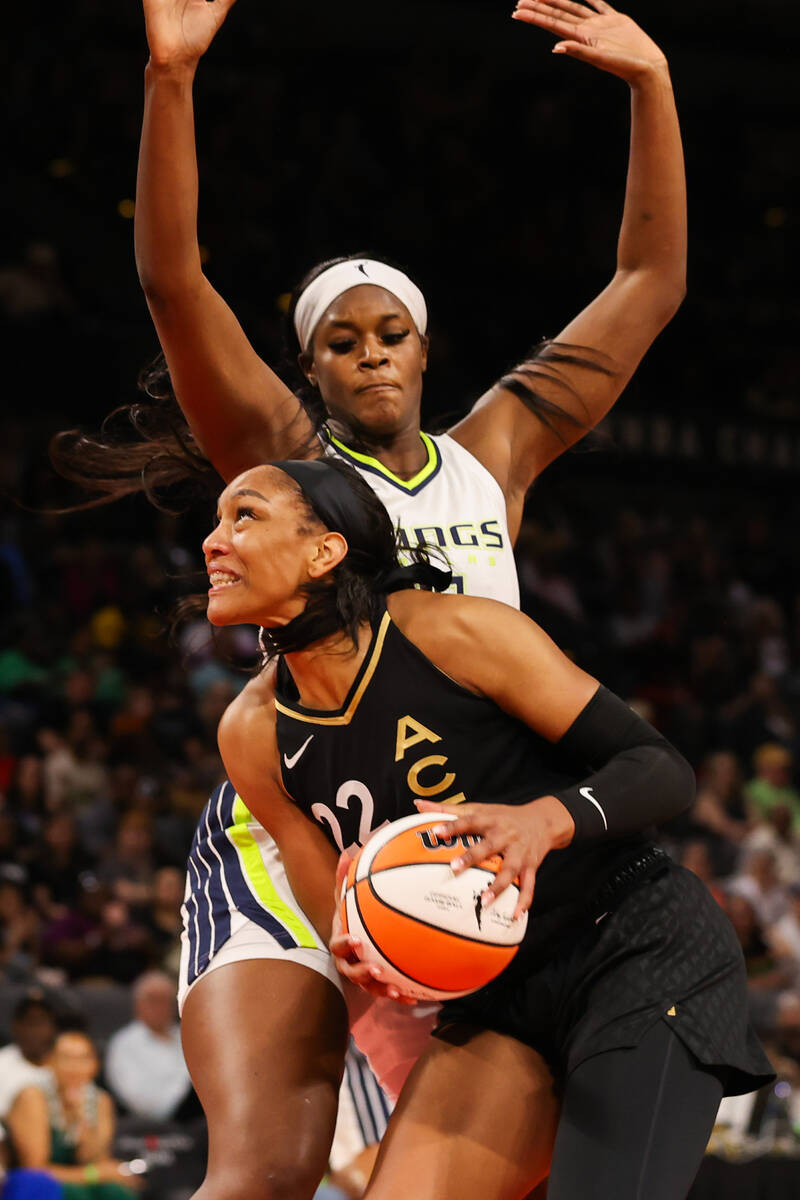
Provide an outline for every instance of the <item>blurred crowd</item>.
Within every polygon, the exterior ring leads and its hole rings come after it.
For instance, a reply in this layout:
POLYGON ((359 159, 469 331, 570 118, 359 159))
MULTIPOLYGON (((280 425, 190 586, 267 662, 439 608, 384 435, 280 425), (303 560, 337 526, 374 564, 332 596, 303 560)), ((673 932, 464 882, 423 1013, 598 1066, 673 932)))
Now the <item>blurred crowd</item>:
MULTIPOLYGON (((123 1076, 154 1047, 171 1081, 147 1119, 193 1118, 192 1095, 178 1051, 170 991, 177 972, 184 862, 196 819, 221 774, 215 726, 257 660, 254 630, 236 629, 213 636, 201 619, 170 635, 170 612, 195 585, 210 507, 179 518, 156 512, 142 499, 67 517, 53 514, 66 497, 44 467, 46 438, 58 427, 97 420, 133 392, 132 380, 156 344, 132 266, 131 223, 144 45, 139 8, 82 0, 34 30, 25 5, 11 13, 9 38, 20 48, 8 73, 8 184, 0 198, 0 309, 6 392, 14 401, 0 420, 0 492, 0 573, 0 1043, 0 1119, 13 1105, 1 1086, 11 1068, 32 1085, 66 1024, 74 1040, 61 1048, 62 1090, 74 1070, 100 1078, 122 1113, 143 1115, 136 1084, 123 1076), (132 1021, 94 1047, 79 1030, 86 1013, 61 1011, 53 996, 129 988, 132 1021)), ((418 275, 431 300, 433 341, 426 416, 462 408, 540 336, 554 333, 605 281, 612 268, 624 173, 627 109, 620 89, 576 64, 551 64, 541 45, 448 39, 446 55, 422 20, 409 39, 369 21, 373 47, 286 35, 292 16, 241 4, 198 78, 202 251, 212 280, 230 300, 260 352, 277 361, 280 297, 315 260, 364 248, 397 258, 418 275), (538 182, 522 192, 519 172, 531 168, 538 182)), ((533 495, 517 549, 524 607, 582 664, 632 704, 680 748, 698 772, 698 794, 690 812, 659 834, 674 855, 706 882, 733 922, 744 951, 754 1020, 787 1081, 800 1085, 800 568, 790 535, 798 515, 793 497, 763 498, 748 481, 687 493, 681 481, 627 475, 601 456, 570 457, 533 495)), ((694 222, 689 299, 674 326, 651 353, 620 406, 796 422, 800 409, 797 293, 790 270, 798 227, 789 204, 797 101, 779 48, 742 68, 740 50, 715 31, 713 53, 669 25, 665 6, 644 5, 670 50, 686 138, 694 222)), ((119 1167, 107 1145, 109 1179, 119 1167)))

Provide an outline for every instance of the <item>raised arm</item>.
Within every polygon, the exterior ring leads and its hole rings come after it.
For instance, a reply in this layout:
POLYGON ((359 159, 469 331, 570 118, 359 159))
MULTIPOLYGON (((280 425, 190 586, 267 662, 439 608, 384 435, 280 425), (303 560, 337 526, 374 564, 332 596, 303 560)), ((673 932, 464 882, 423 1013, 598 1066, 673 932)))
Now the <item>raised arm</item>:
POLYGON ((511 521, 518 524, 526 491, 543 468, 602 419, 616 401, 649 346, 676 311, 684 297, 687 244, 685 177, 680 131, 666 59, 657 45, 628 17, 616 12, 602 0, 588 0, 589 7, 566 0, 518 0, 515 19, 549 31, 560 38, 553 51, 579 59, 627 81, 631 92, 631 127, 628 175, 615 272, 605 289, 557 335, 555 342, 538 357, 523 364, 481 398, 469 416, 451 432, 493 472, 506 493, 511 521), (546 421, 526 407, 526 390, 563 409, 567 417, 551 411, 546 421), (568 360, 576 356, 594 364, 594 368, 568 360))
POLYGON ((198 185, 192 89, 196 67, 236 0, 143 0, 150 57, 145 74, 145 101, 137 184, 135 235, 137 270, 170 372, 175 394, 201 448, 226 481, 248 468, 273 458, 317 454, 311 425, 298 400, 254 350, 234 314, 203 273, 197 236, 198 185))

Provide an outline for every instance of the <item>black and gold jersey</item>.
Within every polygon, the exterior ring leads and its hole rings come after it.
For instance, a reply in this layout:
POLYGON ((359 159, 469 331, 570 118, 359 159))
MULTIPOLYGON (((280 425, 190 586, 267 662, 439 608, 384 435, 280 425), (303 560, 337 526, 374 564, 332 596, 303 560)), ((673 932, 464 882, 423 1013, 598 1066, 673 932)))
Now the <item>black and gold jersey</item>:
MULTIPOLYGON (((387 823, 416 812, 413 801, 421 799, 456 805, 466 802, 522 804, 580 781, 588 774, 587 763, 567 761, 562 752, 488 699, 472 693, 444 674, 407 639, 385 611, 342 707, 336 711, 318 711, 302 706, 288 668, 280 661, 276 687, 277 737, 284 786, 295 802, 319 822, 337 849, 353 851, 387 823)), ((599 889, 612 870, 647 840, 639 833, 551 852, 539 870, 532 915, 558 908, 599 889)))

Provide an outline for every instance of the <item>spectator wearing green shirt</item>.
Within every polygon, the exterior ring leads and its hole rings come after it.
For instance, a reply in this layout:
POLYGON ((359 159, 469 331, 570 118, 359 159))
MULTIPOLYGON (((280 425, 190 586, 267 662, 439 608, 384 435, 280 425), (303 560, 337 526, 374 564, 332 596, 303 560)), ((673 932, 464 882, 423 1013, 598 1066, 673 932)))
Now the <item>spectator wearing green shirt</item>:
POLYGON ((764 821, 777 806, 785 806, 791 814, 793 831, 800 834, 800 793, 792 784, 793 755, 790 750, 778 743, 765 743, 758 747, 753 756, 754 777, 746 784, 745 793, 751 818, 755 821, 764 821))

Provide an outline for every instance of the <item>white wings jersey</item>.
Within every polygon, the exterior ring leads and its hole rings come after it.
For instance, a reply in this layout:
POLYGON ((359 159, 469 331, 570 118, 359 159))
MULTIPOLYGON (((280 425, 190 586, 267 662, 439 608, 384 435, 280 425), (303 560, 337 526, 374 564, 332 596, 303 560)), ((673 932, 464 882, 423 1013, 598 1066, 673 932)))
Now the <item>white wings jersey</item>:
POLYGON ((420 435, 428 454, 427 462, 411 480, 401 480, 375 458, 353 450, 326 430, 326 453, 340 457, 358 470, 383 502, 400 534, 401 545, 412 546, 422 543, 441 548, 453 568, 453 591, 495 599, 519 608, 519 589, 515 562, 508 530, 505 498, 497 481, 474 456, 450 436, 420 435))

